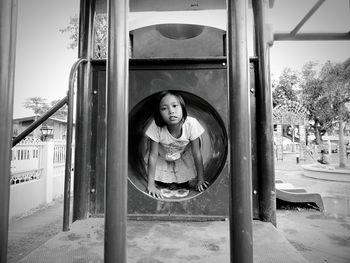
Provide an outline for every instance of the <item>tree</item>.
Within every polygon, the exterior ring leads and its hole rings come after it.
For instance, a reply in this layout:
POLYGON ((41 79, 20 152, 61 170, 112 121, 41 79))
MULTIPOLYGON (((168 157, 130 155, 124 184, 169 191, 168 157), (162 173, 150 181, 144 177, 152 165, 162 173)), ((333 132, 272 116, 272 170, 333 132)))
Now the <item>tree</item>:
MULTIPOLYGON (((93 38, 94 46, 94 58, 106 58, 107 46, 107 31, 108 27, 107 20, 107 14, 96 14, 94 20, 94 40, 93 38)), ((62 33, 68 33, 71 41, 68 46, 69 49, 73 49, 78 46, 79 34, 79 19, 77 14, 72 17, 71 16, 69 24, 66 28, 58 30, 62 33)))
POLYGON ((340 166, 345 166, 344 159, 344 149, 343 132, 344 122, 348 122, 350 118, 350 113, 345 104, 350 101, 350 67, 344 67, 344 65, 340 63, 333 63, 329 61, 321 65, 320 69, 317 69, 317 64, 313 62, 310 62, 305 65, 302 70, 302 80, 301 84, 302 92, 302 103, 308 110, 310 123, 316 137, 316 143, 319 144, 322 142, 322 136, 327 132, 331 132, 335 126, 339 126, 339 132, 340 136, 339 140, 340 156, 340 166))
POLYGON ((333 113, 327 100, 327 96, 325 95, 327 91, 325 86, 317 69, 318 64, 314 62, 308 62, 303 66, 301 76, 301 81, 300 85, 301 89, 301 101, 303 105, 307 108, 308 112, 308 116, 310 123, 310 129, 314 134, 316 138, 316 144, 319 145, 322 140, 322 136, 328 131, 330 131, 333 125, 332 121, 333 117, 333 113))
POLYGON ((24 102, 24 107, 28 109, 30 109, 34 112, 35 116, 37 116, 41 115, 49 109, 49 107, 45 99, 41 97, 29 97, 31 98, 27 98, 24 102))
POLYGON ((70 17, 70 21, 68 26, 67 27, 63 29, 59 29, 59 32, 64 33, 68 33, 69 35, 69 37, 72 42, 68 44, 68 49, 74 49, 78 46, 79 34, 79 19, 77 14, 72 17, 70 17))
POLYGON ((278 105, 284 104, 287 101, 298 101, 298 93, 297 88, 299 81, 299 74, 298 72, 287 67, 288 68, 284 68, 277 82, 273 82, 272 88, 273 104, 274 107, 278 105))
MULTIPOLYGON (((26 99, 24 103, 24 107, 33 110, 34 113, 36 117, 42 115, 46 112, 52 107, 60 101, 61 100, 54 100, 47 104, 47 100, 41 97, 31 97, 26 99)), ((57 112, 52 115, 52 117, 60 119, 66 119, 67 117, 68 108, 67 105, 63 105, 57 112)))
POLYGON ((333 122, 338 125, 339 131, 339 167, 345 167, 345 152, 344 137, 343 135, 345 126, 344 123, 348 122, 350 118, 350 112, 346 105, 350 100, 350 67, 344 67, 344 65, 339 63, 332 63, 328 61, 324 65, 322 69, 320 74, 323 81, 325 85, 327 91, 326 95, 329 103, 332 110, 333 116, 332 114, 333 122))

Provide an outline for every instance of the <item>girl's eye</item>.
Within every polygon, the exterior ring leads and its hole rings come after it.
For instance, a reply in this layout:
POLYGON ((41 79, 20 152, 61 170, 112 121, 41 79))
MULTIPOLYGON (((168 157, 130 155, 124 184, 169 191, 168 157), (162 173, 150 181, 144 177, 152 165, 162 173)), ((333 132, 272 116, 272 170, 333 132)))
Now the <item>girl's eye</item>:
POLYGON ((162 111, 166 110, 166 107, 162 107, 161 106, 160 111, 162 111))

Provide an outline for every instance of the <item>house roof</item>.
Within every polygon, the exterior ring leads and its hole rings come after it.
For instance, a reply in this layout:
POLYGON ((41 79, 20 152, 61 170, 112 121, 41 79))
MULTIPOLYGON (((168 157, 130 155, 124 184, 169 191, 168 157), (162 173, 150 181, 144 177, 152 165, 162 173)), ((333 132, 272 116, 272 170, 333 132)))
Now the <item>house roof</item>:
MULTIPOLYGON (((28 117, 17 118, 13 119, 13 122, 20 122, 33 120, 34 121, 36 117, 37 116, 26 116, 28 117)), ((51 120, 52 120, 56 122, 63 123, 67 123, 67 120, 60 119, 51 117, 48 118, 51 120)))

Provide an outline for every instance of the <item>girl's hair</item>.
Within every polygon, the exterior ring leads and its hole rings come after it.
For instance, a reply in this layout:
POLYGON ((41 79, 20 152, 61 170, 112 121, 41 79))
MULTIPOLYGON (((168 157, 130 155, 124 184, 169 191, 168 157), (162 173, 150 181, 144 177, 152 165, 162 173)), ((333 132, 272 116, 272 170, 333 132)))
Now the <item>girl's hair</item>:
POLYGON ((185 121, 187 117, 187 113, 186 106, 185 102, 183 98, 178 92, 174 91, 163 91, 159 93, 158 92, 155 102, 154 107, 154 111, 153 113, 155 122, 157 126, 162 127, 166 126, 166 124, 163 119, 160 113, 160 103, 164 96, 165 97, 167 95, 171 95, 176 97, 178 100, 182 109, 183 116, 182 121, 185 121))

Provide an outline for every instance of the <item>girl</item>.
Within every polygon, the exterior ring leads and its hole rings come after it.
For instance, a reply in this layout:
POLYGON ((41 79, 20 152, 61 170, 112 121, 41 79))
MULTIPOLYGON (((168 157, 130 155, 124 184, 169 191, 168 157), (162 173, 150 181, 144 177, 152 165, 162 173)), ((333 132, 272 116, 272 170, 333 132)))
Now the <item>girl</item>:
POLYGON ((154 119, 146 131, 146 135, 150 138, 150 150, 148 162, 148 193, 154 197, 159 198, 163 198, 163 192, 156 187, 156 183, 167 186, 172 190, 178 189, 180 185, 187 184, 199 191, 203 191, 210 184, 204 180, 204 173, 202 155, 200 149, 200 137, 204 130, 200 124, 195 118, 188 116, 184 100, 180 95, 173 91, 164 91, 159 94, 154 112, 154 119))

